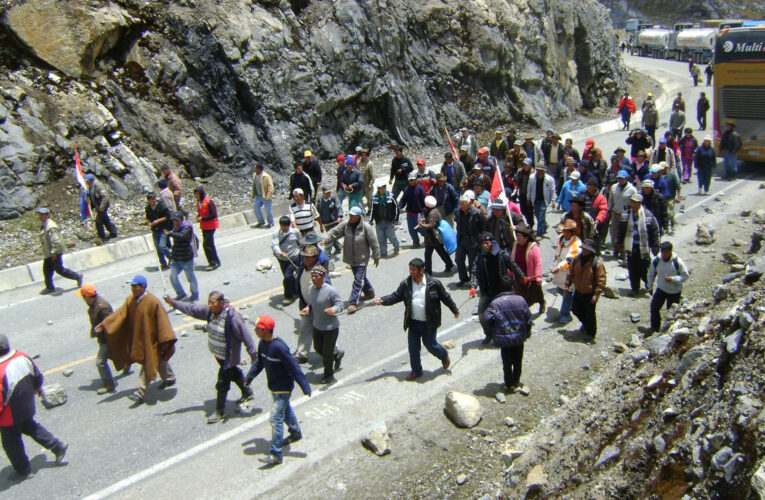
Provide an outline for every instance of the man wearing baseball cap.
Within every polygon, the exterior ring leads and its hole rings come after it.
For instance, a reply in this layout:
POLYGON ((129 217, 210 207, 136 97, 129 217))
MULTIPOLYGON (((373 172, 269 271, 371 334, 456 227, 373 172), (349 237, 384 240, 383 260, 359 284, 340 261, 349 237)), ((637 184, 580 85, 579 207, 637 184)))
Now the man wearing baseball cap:
POLYGON ((566 212, 570 209, 570 200, 574 198, 580 198, 586 190, 586 185, 580 181, 581 175, 579 171, 575 170, 570 173, 569 178, 562 186, 558 199, 558 208, 566 212))
POLYGON ((169 364, 169 360, 175 352, 176 337, 167 313, 161 301, 147 290, 148 284, 147 279, 141 275, 136 275, 130 280, 131 294, 119 308, 94 327, 95 333, 105 333, 110 353, 116 369, 123 369, 132 362, 142 365, 139 375, 139 384, 134 393, 128 396, 136 405, 144 402, 146 391, 150 382, 155 380, 158 373, 162 381, 159 388, 164 389, 176 384, 175 374, 169 364))
POLYGON ((105 241, 110 238, 117 238, 117 229, 111 221, 108 214, 108 210, 110 206, 110 202, 109 198, 104 192, 99 183, 97 183, 93 174, 87 174, 85 177, 86 184, 88 185, 87 195, 91 208, 95 213, 95 222, 97 233, 101 240, 105 241), (105 228, 110 233, 107 238, 105 228))
POLYGON ((262 462, 271 465, 281 464, 283 460, 283 447, 296 442, 302 439, 302 432, 297 418, 290 404, 291 393, 296 381, 304 394, 310 397, 311 393, 311 387, 299 366, 290 353, 289 347, 285 341, 274 335, 275 321, 270 315, 260 315, 255 322, 255 333, 260 340, 258 346, 258 355, 245 378, 244 385, 249 386, 254 378, 265 369, 267 378, 267 385, 272 394, 273 402, 270 419, 272 430, 272 436, 269 455, 258 459, 262 462), (289 436, 284 440, 283 435, 285 419, 289 430, 289 436))
MULTIPOLYGON (((95 286, 91 284, 85 284, 74 294, 81 297, 88 306, 88 314, 91 326, 90 333, 90 338, 96 338, 99 346, 98 352, 96 358, 96 365, 98 372, 103 384, 95 393, 99 395, 116 392, 116 384, 108 364, 110 358, 109 349, 104 331, 97 332, 95 328, 107 318, 113 311, 111 305, 102 297, 98 294, 95 286)), ((126 370, 128 373, 130 366, 128 363, 126 370)))
POLYGON ((307 174, 310 178, 314 189, 317 190, 322 183, 322 170, 319 161, 315 158, 310 150, 305 150, 303 156, 303 172, 307 174))
POLYGON ((43 271, 45 287, 40 293, 42 295, 54 293, 56 289, 53 280, 53 276, 54 272, 66 278, 77 281, 78 287, 82 286, 83 275, 63 267, 62 255, 64 251, 64 247, 57 224, 51 219, 49 209, 42 207, 37 210, 38 217, 41 222, 40 236, 43 258, 43 271))

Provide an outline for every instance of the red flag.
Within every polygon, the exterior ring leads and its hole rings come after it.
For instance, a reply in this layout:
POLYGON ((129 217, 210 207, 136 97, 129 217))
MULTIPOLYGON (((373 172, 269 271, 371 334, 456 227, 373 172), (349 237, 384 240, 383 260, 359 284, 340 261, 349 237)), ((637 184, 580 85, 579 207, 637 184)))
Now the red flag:
POLYGON ((453 143, 448 133, 448 131, 445 127, 445 134, 452 154, 454 159, 457 160, 459 157, 459 155, 453 144, 453 143))
POLYGON ((490 194, 490 200, 492 201, 498 198, 502 198, 503 200, 507 200, 504 190, 504 185, 502 179, 502 175, 499 169, 498 165, 496 165, 496 172, 493 178, 492 183, 490 194))
POLYGON ((75 155, 74 154, 75 166, 75 176, 81 187, 81 194, 79 202, 79 205, 81 217, 81 222, 91 217, 90 209, 86 199, 86 195, 88 188, 84 178, 84 174, 82 168, 77 148, 75 142, 73 144, 75 155))

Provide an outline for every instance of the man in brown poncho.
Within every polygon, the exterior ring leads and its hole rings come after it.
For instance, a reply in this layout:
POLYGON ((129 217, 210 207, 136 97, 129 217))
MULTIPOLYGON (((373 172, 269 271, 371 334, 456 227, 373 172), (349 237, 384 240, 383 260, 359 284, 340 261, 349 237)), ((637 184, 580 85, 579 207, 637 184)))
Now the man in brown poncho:
POLYGON ((177 340, 164 307, 159 299, 147 291, 147 279, 141 275, 136 275, 130 282, 132 293, 120 307, 95 327, 96 332, 105 331, 110 354, 115 368, 119 370, 133 362, 142 365, 139 375, 139 386, 129 398, 139 404, 144 402, 145 392, 149 382, 155 380, 158 373, 162 380, 160 388, 164 389, 176 383, 175 375, 168 362, 175 351, 174 345, 177 340))

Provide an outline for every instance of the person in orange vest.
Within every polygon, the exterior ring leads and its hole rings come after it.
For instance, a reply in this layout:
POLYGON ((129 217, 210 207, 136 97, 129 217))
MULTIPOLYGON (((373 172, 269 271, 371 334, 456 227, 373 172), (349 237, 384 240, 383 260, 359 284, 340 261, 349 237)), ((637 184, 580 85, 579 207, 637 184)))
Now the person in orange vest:
POLYGON ((203 234, 203 247, 209 266, 208 270, 211 271, 220 267, 221 263, 218 256, 214 241, 214 236, 215 230, 219 227, 219 223, 216 206, 212 199, 206 194, 203 186, 199 185, 194 188, 194 194, 196 201, 197 219, 203 234))

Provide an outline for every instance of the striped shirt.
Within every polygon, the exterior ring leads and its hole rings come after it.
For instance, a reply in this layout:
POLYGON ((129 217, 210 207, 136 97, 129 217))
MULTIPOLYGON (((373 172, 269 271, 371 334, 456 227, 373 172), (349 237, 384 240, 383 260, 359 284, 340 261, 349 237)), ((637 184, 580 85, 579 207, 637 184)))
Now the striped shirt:
POLYGON ((221 314, 216 317, 211 317, 207 324, 208 334, 208 348, 215 358, 221 360, 225 360, 226 356, 225 320, 225 315, 221 314))
POLYGON ((314 221, 318 216, 315 206, 309 203, 305 203, 300 206, 294 203, 289 206, 292 213, 292 219, 295 223, 296 227, 302 232, 312 229, 314 225, 314 221))

